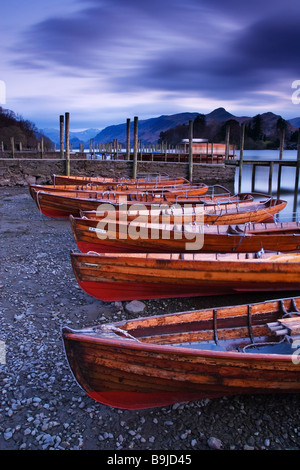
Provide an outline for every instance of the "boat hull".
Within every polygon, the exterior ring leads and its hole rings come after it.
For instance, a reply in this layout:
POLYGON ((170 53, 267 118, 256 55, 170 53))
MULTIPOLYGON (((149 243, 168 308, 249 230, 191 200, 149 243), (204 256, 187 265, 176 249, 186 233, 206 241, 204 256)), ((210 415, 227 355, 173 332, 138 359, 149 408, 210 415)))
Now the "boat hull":
POLYGON ((245 394, 292 393, 300 393, 300 371, 298 361, 293 358, 293 347, 289 346, 286 351, 260 352, 256 350, 249 352, 246 346, 256 344, 252 335, 260 341, 269 341, 272 349, 274 338, 267 328, 268 322, 276 320, 278 312, 283 317, 290 308, 296 306, 299 315, 300 298, 261 302, 257 304, 215 308, 121 321, 92 331, 63 329, 62 333, 65 350, 71 371, 80 387, 93 399, 103 404, 118 408, 129 409, 142 409, 170 405, 178 402, 245 394), (183 346, 183 341, 195 340, 203 337, 203 344, 211 338, 217 347, 215 350, 194 346, 190 348, 183 346), (233 349, 227 350, 229 343, 233 344, 233 349), (222 341, 229 341, 226 346, 222 345, 222 341), (240 348, 242 343, 246 348, 240 348))
MULTIPOLYGON (((227 204, 222 203, 219 208, 218 204, 210 205, 204 205, 204 223, 217 225, 230 224, 242 224, 252 222, 267 222, 272 221, 277 213, 283 210, 286 206, 287 202, 271 198, 263 202, 252 204, 251 200, 244 202, 230 202, 227 204)), ((111 206, 112 211, 116 211, 118 204, 109 199, 105 200, 99 200, 95 198, 95 194, 91 193, 74 195, 59 194, 33 190, 33 197, 39 210, 45 215, 56 218, 67 218, 71 215, 79 218, 81 211, 96 211, 103 208, 103 204, 111 206)), ((144 201, 131 201, 126 199, 127 208, 135 204, 141 204, 146 207, 156 206, 161 207, 167 204, 172 204, 170 200, 161 200, 154 198, 151 204, 144 201)), ((174 200, 173 204, 203 204, 203 201, 200 196, 193 200, 189 198, 185 198, 174 200)))
POLYGON ((107 198, 108 191, 115 196, 113 197, 119 197, 124 195, 135 199, 142 198, 142 194, 148 194, 148 197, 155 197, 159 198, 164 197, 165 200, 171 199, 172 200, 177 196, 181 197, 197 196, 204 195, 208 190, 208 186, 201 183, 196 185, 182 184, 167 184, 163 186, 162 185, 146 184, 146 183, 137 185, 131 184, 120 184, 105 183, 97 185, 96 184, 84 185, 45 185, 29 184, 29 193, 34 199, 34 191, 43 191, 49 193, 64 193, 67 195, 72 193, 83 194, 86 192, 91 192, 98 193, 98 198, 107 198))
MULTIPOLYGON (((165 283, 162 285, 157 282, 153 283, 149 282, 136 283, 138 282, 112 282, 108 280, 99 281, 78 281, 78 285, 89 295, 103 301, 124 301, 137 300, 158 299, 178 297, 194 297, 214 295, 227 295, 236 293, 245 290, 255 290, 255 286, 251 289, 248 285, 246 289, 238 289, 228 286, 214 284, 213 286, 207 285, 193 285, 179 286, 172 283, 165 283)), ((277 290, 273 288, 268 290, 277 290)))
POLYGON ((120 391, 118 392, 90 392, 86 394, 94 400, 104 405, 120 409, 136 410, 167 406, 177 403, 200 400, 206 398, 217 398, 223 395, 213 395, 208 397, 205 392, 168 392, 158 392, 154 393, 148 392, 136 392, 120 391))
POLYGON ((154 253, 151 259, 148 255, 114 254, 100 255, 71 253, 71 260, 74 273, 78 283, 83 290, 90 295, 104 301, 140 300, 147 299, 200 296, 230 294, 251 291, 287 291, 300 289, 300 272, 299 255, 293 258, 292 262, 277 262, 278 257, 271 261, 257 259, 231 260, 225 254, 223 260, 214 259, 212 254, 210 259, 205 259, 199 254, 200 259, 186 258, 185 260, 175 259, 173 255, 168 258, 159 258, 154 253))
POLYGON ((130 232, 133 222, 121 223, 116 220, 111 220, 113 231, 110 231, 110 222, 105 219, 103 223, 97 220, 70 217, 71 226, 74 238, 80 251, 85 253, 92 251, 99 253, 152 253, 215 252, 224 253, 237 252, 242 253, 263 251, 278 251, 283 252, 300 250, 300 228, 297 222, 271 224, 253 224, 239 229, 229 226, 203 226, 203 233, 172 229, 174 225, 165 226, 161 224, 137 224, 138 237, 134 236, 130 232), (105 235, 98 233, 102 226, 106 228, 105 235))
POLYGON ((155 176, 142 177, 134 178, 114 178, 78 176, 53 175, 53 183, 57 185, 74 185, 83 184, 81 185, 90 184, 111 184, 109 183, 118 184, 143 184, 143 183, 159 185, 182 184, 190 183, 184 178, 177 177, 173 178, 159 175, 155 176))

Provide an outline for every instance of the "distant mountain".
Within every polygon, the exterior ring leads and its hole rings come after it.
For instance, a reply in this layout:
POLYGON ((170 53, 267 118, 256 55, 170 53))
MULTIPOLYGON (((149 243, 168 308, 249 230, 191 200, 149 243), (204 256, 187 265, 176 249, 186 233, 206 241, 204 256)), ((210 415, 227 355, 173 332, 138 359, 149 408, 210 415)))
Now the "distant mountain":
MULTIPOLYGON (((138 121, 138 139, 143 141, 145 143, 157 143, 161 132, 164 132, 177 126, 188 125, 190 120, 194 120, 197 116, 201 116, 202 113, 195 112, 193 113, 181 113, 170 115, 162 115, 156 118, 152 118, 138 121)), ((235 116, 221 107, 205 115, 206 124, 212 128, 216 129, 223 123, 229 120, 235 120, 239 123, 251 121, 251 117, 244 116, 240 117, 235 116)), ((105 128, 95 136, 95 143, 101 143, 110 142, 116 139, 120 142, 126 143, 126 123, 110 126, 105 128)), ((133 122, 132 120, 130 130, 131 136, 131 141, 133 141, 133 122)))
MULTIPOLYGON (((197 116, 205 116, 206 125, 210 128, 210 135, 217 135, 218 130, 222 126, 229 120, 232 120, 252 126, 254 117, 248 116, 235 116, 222 107, 220 107, 207 114, 195 112, 191 113, 179 113, 171 115, 162 115, 160 116, 138 121, 138 139, 145 143, 153 144, 158 142, 161 132, 165 132, 178 126, 188 126, 190 120, 194 121, 197 116)), ((91 139, 95 138, 95 144, 112 142, 113 140, 117 140, 125 145, 126 139, 127 127, 126 122, 120 124, 108 126, 100 131, 93 128, 78 132, 70 131, 70 141, 73 143, 73 147, 84 141, 86 149, 91 139)), ((267 111, 266 113, 260 114, 262 131, 265 136, 274 135, 276 131, 277 120, 282 116, 267 111)), ((40 131, 59 146, 59 129, 43 129, 40 131)), ((297 130, 300 125, 300 117, 287 120, 287 134, 291 134, 297 130)), ((133 141, 134 121, 132 118, 130 129, 130 140, 133 141)))
MULTIPOLYGON (((79 144, 80 143, 87 143, 99 133, 99 129, 95 129, 91 128, 83 131, 70 131, 69 135, 70 139, 70 142, 72 142, 74 147, 75 142, 79 144)), ((60 146, 60 133, 59 129, 47 128, 46 128, 39 131, 48 137, 55 143, 60 146)))
POLYGON ((289 123, 294 126, 298 128, 300 127, 300 117, 298 117, 288 120, 289 123))
MULTIPOLYGON (((280 116, 275 114, 271 112, 267 112, 260 115, 261 116, 262 126, 262 130, 265 135, 270 135, 275 132, 274 131, 276 128, 277 122, 280 116)), ((287 122, 287 130, 291 132, 293 131, 292 127, 289 122, 288 124, 287 122)))
MULTIPOLYGON (((187 124, 188 126, 189 120, 193 120, 200 114, 196 112, 194 113, 182 113, 171 115, 162 115, 156 118, 152 118, 145 120, 138 120, 138 139, 148 143, 156 143, 159 138, 160 132, 167 130, 178 125, 187 124)), ((95 143, 101 143, 110 142, 116 139, 120 142, 126 143, 126 132, 127 126, 125 122, 123 124, 108 126, 95 136, 95 143)), ((133 142, 134 120, 131 120, 130 126, 131 140, 133 142)))
POLYGON ((207 125, 208 124, 209 124, 213 121, 219 123, 224 122, 231 119, 236 119, 236 117, 224 109, 225 108, 220 107, 209 113, 205 115, 207 125))

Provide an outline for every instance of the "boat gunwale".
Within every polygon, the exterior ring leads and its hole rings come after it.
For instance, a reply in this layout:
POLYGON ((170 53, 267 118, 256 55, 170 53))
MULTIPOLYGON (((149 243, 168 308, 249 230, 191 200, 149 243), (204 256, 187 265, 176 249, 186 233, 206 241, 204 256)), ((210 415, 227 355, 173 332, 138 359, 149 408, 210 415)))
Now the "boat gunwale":
MULTIPOLYGON (((63 336, 68 340, 84 341, 90 343, 96 343, 116 347, 136 348, 155 353, 164 352, 174 354, 183 354, 189 356, 217 357, 220 358, 229 356, 230 358, 237 359, 244 358, 249 359, 274 360, 274 358, 285 362, 292 361, 293 354, 271 354, 229 350, 223 351, 218 351, 172 345, 138 341, 138 337, 125 337, 126 333, 133 332, 135 326, 142 330, 143 326, 141 324, 145 323, 147 328, 147 322, 152 321, 153 325, 148 325, 153 328, 166 326, 181 325, 184 332, 184 325, 192 322, 194 317, 199 316, 199 322, 203 316, 202 321, 213 321, 214 315, 218 318, 223 318, 222 311, 226 318, 248 317, 249 313, 249 308, 257 310, 257 313, 252 312, 251 318, 257 315, 272 314, 278 313, 278 317, 294 313, 286 308, 299 310, 300 304, 300 295, 287 298, 283 298, 271 299, 260 302, 230 306, 210 307, 198 310, 192 310, 159 315, 142 317, 116 322, 97 325, 80 330, 76 330, 69 327, 62 327, 63 336), (124 337, 117 335, 112 328, 117 328, 124 332, 124 337), (108 333, 113 333, 117 336, 113 338, 104 337, 108 333), (99 328, 99 331, 90 331, 97 328, 99 328), (207 314, 211 314, 209 318, 205 318, 207 314), (259 309, 268 309, 263 312, 259 309), (285 306, 290 303, 289 307, 285 306)), ((210 329, 213 333, 214 328, 210 329)), ((255 342, 251 343, 255 346, 255 342)))
POLYGON ((217 351, 194 348, 188 348, 177 346, 138 342, 132 339, 119 337, 115 338, 105 338, 103 332, 103 336, 80 333, 76 333, 76 330, 72 330, 68 327, 63 327, 62 329, 64 341, 74 341, 102 345, 106 346, 124 348, 132 350, 136 349, 154 354, 165 353, 174 356, 186 356, 212 358, 224 358, 229 357, 233 359, 239 360, 243 358, 247 361, 272 362, 276 359, 285 362, 290 362, 293 364, 292 360, 293 354, 278 354, 254 353, 234 351, 217 351))
MULTIPOLYGON (((171 264, 176 264, 179 269, 193 272, 199 265, 203 270, 203 264, 208 270, 210 266, 216 265, 220 268, 228 268, 228 264, 239 265, 241 270, 245 266, 253 266, 262 265, 268 268, 268 272, 272 268, 277 267, 276 272, 281 272, 280 266, 287 264, 285 260, 279 262, 279 259, 289 256, 300 258, 300 253, 296 252, 276 254, 276 252, 267 252, 262 254, 267 258, 259 258, 255 257, 256 253, 252 253, 254 258, 246 259, 246 255, 251 253, 196 253, 196 256, 210 256, 216 259, 180 259, 181 253, 158 253, 156 254, 162 257, 154 257, 155 253, 149 253, 149 258, 147 253, 100 253, 92 252, 84 253, 71 251, 70 254, 72 260, 77 267, 99 268, 103 262, 107 264, 119 265, 115 260, 120 260, 122 267, 124 259, 127 266, 151 268, 159 269, 164 265, 169 264, 171 269, 171 264), (236 259, 217 259, 217 255, 224 256, 236 256, 236 259), (180 256, 177 259, 171 258, 174 254, 180 256), (194 267, 189 270, 191 261, 194 267), (239 255, 241 258, 245 255, 245 259, 239 259, 239 255), (171 257, 163 258, 164 255, 171 257), (90 266, 96 264, 98 266, 90 266), (273 258, 278 257, 278 260, 273 258)), ((288 261, 288 266, 298 266, 300 271, 300 266, 299 261, 288 261)), ((188 253, 184 253, 183 256, 193 256, 193 254, 188 253)))
MULTIPOLYGON (((203 228, 203 235, 227 236, 231 238, 236 237, 243 238, 258 235, 262 237, 267 237, 280 234, 281 237, 296 236, 294 237, 300 236, 300 223, 295 221, 290 221, 285 223, 286 227, 279 226, 274 222, 261 222, 260 224, 265 225, 265 227, 259 228, 253 226, 260 223, 257 222, 245 224, 244 231, 240 232, 230 231, 230 227, 234 229, 231 224, 218 225, 199 223, 198 227, 203 228)), ((188 233, 190 236, 195 234, 196 235, 202 232, 186 230, 195 227, 189 223, 182 223, 180 229, 175 222, 165 223, 161 221, 157 222, 133 220, 118 220, 118 217, 109 219, 109 216, 103 215, 103 220, 107 226, 107 224, 114 224, 118 227, 135 227, 150 230, 157 230, 172 233, 188 233)), ((86 218, 83 216, 76 217, 71 214, 70 219, 71 224, 76 228, 80 225, 86 227, 94 226, 103 221, 99 218, 86 218)), ((187 214, 186 217, 192 217, 192 214, 187 214)))
MULTIPOLYGON (((43 189, 39 190, 33 189, 33 194, 44 194, 51 197, 65 198, 65 199, 71 200, 97 201, 99 204, 104 203, 109 204, 114 208, 125 203, 119 203, 111 199, 93 197, 89 194, 98 191, 78 191, 74 190, 75 196, 63 191, 54 192, 50 192, 43 189), (84 195, 88 196, 83 198, 80 195, 84 195)), ((264 201, 255 201, 252 199, 227 201, 229 205, 237 205, 247 203, 248 208, 252 203, 254 206, 258 204, 264 205, 268 208, 286 206, 287 201, 261 193, 239 193, 236 195, 229 196, 233 198, 244 194, 261 196, 267 199, 264 201)), ((158 199, 152 205, 150 201, 129 201, 126 205, 130 206, 133 205, 147 203, 152 206, 154 205, 161 206, 159 199, 163 200, 163 205, 167 205, 168 200, 164 200, 163 196, 153 199, 158 199)), ((190 201, 191 204, 202 203, 205 208, 206 206, 205 201, 203 201, 206 195, 192 195, 185 198, 185 202, 190 201), (195 201, 197 197, 199 201, 195 201)), ((213 202, 206 205, 210 208, 216 205, 216 210, 222 205, 220 201, 213 202)), ((171 205, 175 205, 176 201, 169 201, 171 205)), ((183 202, 180 199, 179 204, 183 202)), ((125 194, 121 195, 122 196, 128 196, 125 194)), ((184 199, 183 195, 182 199, 184 199)))

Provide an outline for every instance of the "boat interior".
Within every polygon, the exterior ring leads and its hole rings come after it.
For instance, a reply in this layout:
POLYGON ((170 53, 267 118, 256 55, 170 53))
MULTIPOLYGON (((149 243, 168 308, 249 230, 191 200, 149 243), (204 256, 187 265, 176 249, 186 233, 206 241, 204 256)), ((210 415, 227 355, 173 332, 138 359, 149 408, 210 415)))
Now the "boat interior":
POLYGON ((159 316, 142 318, 96 327, 81 331, 86 333, 102 337, 120 338, 135 342, 202 350, 227 351, 270 354, 291 355, 295 350, 296 345, 300 343, 300 297, 253 304, 230 307, 224 307, 159 316))

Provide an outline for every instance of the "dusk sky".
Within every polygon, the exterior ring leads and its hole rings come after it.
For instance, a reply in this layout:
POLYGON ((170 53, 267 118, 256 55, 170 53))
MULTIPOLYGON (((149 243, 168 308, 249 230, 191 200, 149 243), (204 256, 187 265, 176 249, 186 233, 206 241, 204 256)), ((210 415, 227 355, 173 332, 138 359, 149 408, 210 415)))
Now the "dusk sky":
POLYGON ((88 0, 7 0, 1 6, 0 105, 35 123, 38 128, 59 127, 59 115, 70 112, 70 130, 86 129, 91 127, 101 129, 109 125, 122 123, 137 116, 142 119, 184 112, 209 113, 219 106, 238 116, 250 116, 269 111, 288 119, 300 116, 300 95, 296 92, 300 85, 300 4, 299 0, 253 0, 249 2, 238 0, 88 0))

